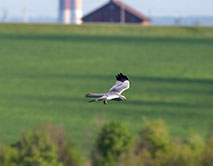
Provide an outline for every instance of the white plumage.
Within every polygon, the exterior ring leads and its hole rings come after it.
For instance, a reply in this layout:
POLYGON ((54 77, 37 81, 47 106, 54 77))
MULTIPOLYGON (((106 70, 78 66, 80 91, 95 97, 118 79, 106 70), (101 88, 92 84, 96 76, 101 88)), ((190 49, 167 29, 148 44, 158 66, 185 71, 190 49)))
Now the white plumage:
POLYGON ((128 89, 129 89, 130 85, 130 83, 127 77, 128 76, 126 76, 121 73, 116 76, 116 83, 112 86, 114 87, 110 88, 108 92, 104 94, 96 94, 92 93, 86 94, 86 97, 91 98, 97 98, 94 100, 92 100, 88 102, 104 101, 104 104, 107 104, 107 101, 110 100, 114 100, 119 101, 126 100, 126 97, 120 94, 124 91, 128 89))

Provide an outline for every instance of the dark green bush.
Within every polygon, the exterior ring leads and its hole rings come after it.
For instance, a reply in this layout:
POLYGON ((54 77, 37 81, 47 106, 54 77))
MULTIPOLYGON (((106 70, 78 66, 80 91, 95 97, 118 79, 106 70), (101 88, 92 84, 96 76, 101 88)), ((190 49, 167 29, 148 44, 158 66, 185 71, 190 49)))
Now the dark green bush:
MULTIPOLYGON (((138 141, 133 147, 132 140, 133 140, 131 135, 123 126, 120 122, 114 121, 105 124, 101 129, 91 155, 91 160, 92 166, 212 166, 213 160, 213 131, 211 127, 204 146, 200 137, 194 134, 183 141, 179 139, 171 140, 166 128, 166 125, 163 121, 159 120, 154 122, 146 121, 144 127, 140 133, 138 141)), ((46 124, 36 130, 33 130, 27 134, 26 134, 15 144, 11 146, 4 146, 0 145, 0 166, 84 166, 83 158, 70 140, 68 140, 64 130, 61 126, 57 127, 51 124, 46 124)))
POLYGON ((154 157, 158 154, 156 153, 167 153, 170 149, 171 145, 171 141, 168 133, 166 127, 165 123, 161 120, 159 120, 154 122, 146 121, 145 124, 145 128, 140 132, 138 145, 137 146, 137 152, 139 153, 145 149, 149 151, 151 153, 152 157, 154 157))
POLYGON ((126 130, 120 122, 113 121, 108 123, 107 123, 103 126, 99 135, 96 143, 95 148, 92 154, 92 165, 95 166, 113 166, 118 165, 119 160, 121 156, 129 150, 130 150, 130 146, 132 142, 132 137, 130 133, 126 130))
POLYGON ((26 165, 39 166, 44 166, 49 165, 56 166, 60 165, 58 162, 58 158, 56 152, 56 147, 54 143, 53 143, 48 135, 43 133, 44 132, 36 131, 32 131, 22 137, 22 138, 15 146, 18 150, 20 156, 19 157, 19 165, 28 166, 26 165))
POLYGON ((202 162, 203 166, 212 166, 213 164, 213 137, 209 137, 206 142, 206 143, 203 153, 202 158, 202 162))
POLYGON ((196 153, 190 146, 189 144, 182 144, 178 145, 173 145, 173 147, 167 159, 166 165, 173 166, 200 166, 200 158, 201 154, 196 153))
POLYGON ((0 166, 57 166, 83 166, 83 159, 82 157, 74 145, 67 138, 64 129, 61 127, 56 127, 51 124, 45 124, 38 128, 40 129, 33 130, 27 134, 23 135, 20 141, 11 146, 5 147, 7 146, 0 146, 0 166))
POLYGON ((167 161, 168 155, 171 150, 171 144, 172 146, 171 140, 166 127, 166 124, 161 120, 156 121, 152 122, 146 120, 143 128, 139 135, 138 141, 136 144, 136 154, 137 166, 147 166, 145 165, 152 166, 159 166, 164 165, 167 161))
POLYGON ((17 166, 18 155, 18 151, 16 149, 9 146, 6 146, 0 145, 0 166, 17 166))
POLYGON ((48 135, 43 133, 43 132, 36 130, 34 130, 24 135, 19 142, 12 146, 18 150, 19 157, 18 155, 18 160, 17 164, 21 166, 50 166, 48 165, 55 166, 59 166, 60 164, 58 161, 58 159, 56 151, 56 147, 54 143, 53 143, 48 135))
POLYGON ((175 142, 171 140, 167 130, 166 125, 163 121, 160 120, 152 122, 147 121, 146 120, 144 129, 141 132, 139 138, 139 143, 137 144, 137 148, 136 153, 138 166, 194 166, 200 166, 201 156, 203 146, 199 137, 195 135, 191 135, 187 140, 183 142, 179 141, 179 143, 175 142))
POLYGON ((57 127, 50 123, 48 124, 46 124, 42 125, 41 130, 43 132, 48 134, 56 146, 57 147, 57 151, 58 159, 62 164, 64 166, 82 166, 83 164, 83 158, 80 154, 76 147, 73 144, 67 137, 63 127, 61 126, 57 126, 57 127))

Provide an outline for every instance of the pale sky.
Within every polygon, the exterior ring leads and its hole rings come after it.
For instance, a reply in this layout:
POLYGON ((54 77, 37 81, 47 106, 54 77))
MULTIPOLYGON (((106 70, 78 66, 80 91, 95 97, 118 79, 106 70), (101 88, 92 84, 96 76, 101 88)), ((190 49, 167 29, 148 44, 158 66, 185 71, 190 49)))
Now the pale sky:
MULTIPOLYGON (((122 0, 122 1, 144 14, 148 16, 172 16, 176 17, 193 16, 213 16, 213 0, 122 0)), ((0 19, 6 11, 9 18, 14 17, 23 17, 24 13, 24 9, 28 13, 29 17, 51 17, 55 18, 58 14, 58 0, 0 0, 0 19)), ((102 5, 108 2, 108 0, 83 0, 83 11, 84 15, 102 5)))

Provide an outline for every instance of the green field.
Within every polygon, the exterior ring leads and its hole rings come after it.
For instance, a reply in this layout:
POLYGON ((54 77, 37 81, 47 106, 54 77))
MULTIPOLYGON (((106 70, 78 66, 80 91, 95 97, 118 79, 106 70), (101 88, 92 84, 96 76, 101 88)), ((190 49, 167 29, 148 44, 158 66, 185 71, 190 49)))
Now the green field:
POLYGON ((62 124, 71 135, 74 142, 81 148, 89 148, 102 122, 109 120, 122 120, 127 128, 135 135, 142 127, 144 117, 151 120, 162 119, 168 124, 172 137, 186 137, 192 132, 199 134, 204 138, 210 125, 213 121, 213 28, 159 27, 126 26, 118 25, 90 25, 76 26, 54 25, 34 25, 0 24, 0 141, 6 143, 14 143, 22 133, 44 122, 52 122, 56 124, 62 124), (131 88, 123 94, 128 98, 126 102, 110 102, 106 106, 101 103, 88 103, 88 99, 83 96, 89 92, 106 92, 114 83, 116 74, 122 72, 128 76, 131 82, 131 88))

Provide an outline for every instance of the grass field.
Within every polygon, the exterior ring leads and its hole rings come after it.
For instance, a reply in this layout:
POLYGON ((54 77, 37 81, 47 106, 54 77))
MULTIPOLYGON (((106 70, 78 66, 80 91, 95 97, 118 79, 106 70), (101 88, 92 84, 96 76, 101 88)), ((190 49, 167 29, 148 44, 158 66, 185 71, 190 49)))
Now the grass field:
POLYGON ((22 133, 44 122, 51 122, 64 125, 67 132, 71 133, 73 141, 81 148, 89 148, 102 121, 111 120, 122 120, 132 133, 136 134, 141 128, 143 123, 142 118, 144 117, 151 120, 162 119, 168 124, 172 136, 183 137, 187 136, 192 132, 199 134, 204 138, 210 124, 213 120, 213 28, 155 27, 126 26, 118 25, 92 25, 76 26, 54 25, 34 25, 0 24, 0 142, 11 143, 16 141, 22 133), (131 88, 123 94, 129 99, 125 102, 111 102, 107 105, 100 103, 88 103, 84 96, 88 92, 106 92, 115 82, 114 74, 122 72, 128 76, 131 82, 131 88))

